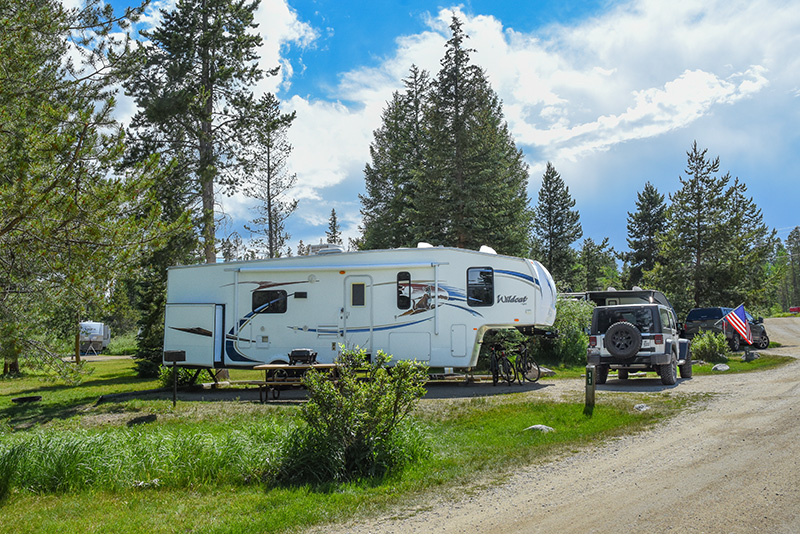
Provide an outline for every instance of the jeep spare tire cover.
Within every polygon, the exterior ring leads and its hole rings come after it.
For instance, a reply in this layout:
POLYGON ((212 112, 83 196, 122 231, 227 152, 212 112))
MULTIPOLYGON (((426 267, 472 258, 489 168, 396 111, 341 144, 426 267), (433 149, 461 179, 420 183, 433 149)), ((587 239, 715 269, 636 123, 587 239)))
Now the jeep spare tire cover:
POLYGON ((618 358, 625 359, 631 358, 638 353, 641 345, 641 334, 637 327, 631 323, 623 321, 615 323, 607 330, 604 340, 606 347, 610 354, 618 358))

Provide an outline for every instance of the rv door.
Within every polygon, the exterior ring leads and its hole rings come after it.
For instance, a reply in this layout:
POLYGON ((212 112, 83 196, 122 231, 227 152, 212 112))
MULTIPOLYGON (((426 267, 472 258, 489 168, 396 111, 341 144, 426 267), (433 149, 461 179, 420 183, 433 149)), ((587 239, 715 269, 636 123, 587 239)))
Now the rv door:
POLYGON ((372 311, 372 277, 368 275, 350 275, 345 278, 345 299, 342 317, 342 328, 345 347, 349 349, 361 348, 371 353, 372 336, 373 332, 372 311))
POLYGON ((166 305, 165 318, 164 353, 170 355, 170 362, 177 360, 178 365, 209 367, 221 366, 223 362, 222 356, 225 338, 224 323, 224 305, 214 304, 171 304, 166 305))

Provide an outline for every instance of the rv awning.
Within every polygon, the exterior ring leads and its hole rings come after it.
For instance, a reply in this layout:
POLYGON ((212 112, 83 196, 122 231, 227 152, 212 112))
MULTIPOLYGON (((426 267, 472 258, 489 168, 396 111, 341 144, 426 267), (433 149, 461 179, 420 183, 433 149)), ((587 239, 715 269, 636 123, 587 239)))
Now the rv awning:
POLYGON ((268 272, 304 270, 311 271, 315 270, 322 271, 332 270, 333 271, 389 269, 414 268, 431 268, 442 265, 447 265, 449 262, 417 262, 415 263, 368 264, 352 264, 348 265, 336 264, 309 265, 297 266, 272 266, 250 267, 242 267, 227 269, 233 271, 242 273, 255 272, 268 272))

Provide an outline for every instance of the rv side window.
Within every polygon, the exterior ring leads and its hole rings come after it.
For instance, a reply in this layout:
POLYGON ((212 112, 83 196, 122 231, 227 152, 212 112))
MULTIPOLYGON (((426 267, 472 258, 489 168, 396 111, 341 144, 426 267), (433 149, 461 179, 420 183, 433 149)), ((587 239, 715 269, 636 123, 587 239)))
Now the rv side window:
POLYGON ((287 292, 283 290, 265 290, 263 291, 254 291, 252 294, 252 311, 255 313, 285 313, 287 310, 287 292))
POLYGON ((365 306, 366 298, 365 299, 366 291, 366 285, 363 283, 353 283, 351 286, 351 305, 355 307, 356 305, 361 307, 365 306))
POLYGON ((483 306, 492 306, 494 301, 493 276, 493 270, 489 267, 474 267, 467 270, 467 300, 469 305, 474 307, 483 306))
POLYGON ((409 309, 411 306, 411 276, 409 272, 399 272, 397 276, 397 305, 398 309, 409 309))

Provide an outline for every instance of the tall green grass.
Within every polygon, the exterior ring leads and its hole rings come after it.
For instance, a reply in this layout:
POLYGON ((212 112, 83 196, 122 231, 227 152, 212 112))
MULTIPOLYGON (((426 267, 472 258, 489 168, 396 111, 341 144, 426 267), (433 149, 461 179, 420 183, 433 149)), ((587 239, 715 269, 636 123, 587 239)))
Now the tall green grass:
POLYGON ((284 438, 285 428, 273 422, 265 421, 227 432, 212 433, 186 429, 172 430, 163 427, 147 428, 124 428, 101 432, 74 430, 66 432, 40 432, 0 445, 0 498, 6 497, 13 488, 32 493, 59 493, 97 489, 107 491, 124 491, 132 488, 151 487, 175 488, 210 485, 242 485, 257 481, 275 459, 275 452, 284 438))

